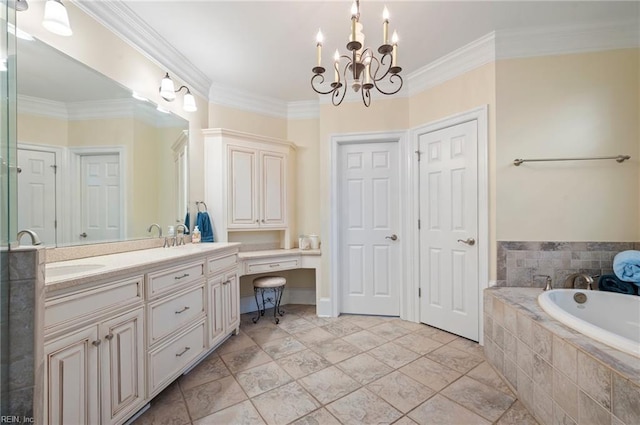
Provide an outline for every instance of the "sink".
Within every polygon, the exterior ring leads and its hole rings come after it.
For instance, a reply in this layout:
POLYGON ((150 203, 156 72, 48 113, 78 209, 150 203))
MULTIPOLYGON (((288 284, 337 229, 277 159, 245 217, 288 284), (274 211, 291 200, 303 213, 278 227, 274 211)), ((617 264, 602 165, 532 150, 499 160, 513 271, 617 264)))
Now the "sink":
POLYGON ((79 265, 51 266, 47 266, 45 272, 47 277, 57 277, 70 274, 84 273, 93 271, 98 270, 106 266, 102 264, 81 264, 79 265))

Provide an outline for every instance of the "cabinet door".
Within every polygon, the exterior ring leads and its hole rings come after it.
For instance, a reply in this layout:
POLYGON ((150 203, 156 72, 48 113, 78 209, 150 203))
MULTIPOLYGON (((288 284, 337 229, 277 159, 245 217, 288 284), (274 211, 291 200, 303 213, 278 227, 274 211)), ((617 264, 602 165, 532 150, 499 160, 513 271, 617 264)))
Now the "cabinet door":
POLYGON ((219 274, 209 279, 208 284, 208 298, 209 307, 208 311, 209 329, 209 347, 215 346, 225 335, 224 305, 223 282, 226 280, 224 274, 219 274))
POLYGON ((260 223, 261 227, 270 227, 281 228, 285 226, 286 222, 286 185, 285 174, 286 156, 283 154, 265 151, 260 153, 261 199, 261 216, 260 223))
POLYGON ((99 332, 102 339, 101 366, 101 392, 102 404, 101 413, 103 425, 115 423, 139 407, 145 398, 144 383, 144 367, 143 308, 141 307, 132 312, 119 316, 100 325, 99 332))
POLYGON ((98 369, 98 354, 100 341, 98 337, 97 327, 94 326, 45 344, 45 392, 44 396, 45 404, 45 423, 65 425, 70 424, 84 424, 91 425, 99 423, 99 407, 98 388, 99 384, 98 369))
POLYGON ((225 311, 224 315, 225 325, 225 334, 229 333, 230 331, 239 326, 240 318, 240 305, 239 280, 237 270, 233 270, 235 271, 226 273, 223 284, 224 296, 224 303, 225 311))
POLYGON ((257 153, 255 150, 233 146, 229 146, 229 171, 228 228, 254 228, 259 226, 258 213, 258 197, 256 167, 256 159, 257 153))

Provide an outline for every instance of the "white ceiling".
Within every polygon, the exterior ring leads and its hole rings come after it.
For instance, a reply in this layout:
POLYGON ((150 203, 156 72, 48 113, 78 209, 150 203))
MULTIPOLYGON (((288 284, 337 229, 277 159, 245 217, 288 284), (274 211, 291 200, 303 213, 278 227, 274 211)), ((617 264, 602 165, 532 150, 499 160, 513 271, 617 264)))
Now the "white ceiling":
MULTIPOLYGON (((349 26, 351 0, 327 1, 230 1, 123 0, 124 4, 169 43, 184 55, 190 63, 209 77, 213 84, 286 101, 316 100, 317 96, 310 87, 311 69, 315 64, 315 34, 320 27, 325 35, 323 61, 326 67, 337 47, 344 53, 349 26)), ((495 30, 567 26, 632 20, 638 22, 639 2, 587 1, 548 2, 544 1, 521 2, 489 1, 455 2, 376 0, 361 0, 361 16, 367 45, 377 49, 382 37, 382 8, 387 5, 391 13, 390 30, 396 29, 400 37, 399 62, 405 76, 450 52, 495 30)))

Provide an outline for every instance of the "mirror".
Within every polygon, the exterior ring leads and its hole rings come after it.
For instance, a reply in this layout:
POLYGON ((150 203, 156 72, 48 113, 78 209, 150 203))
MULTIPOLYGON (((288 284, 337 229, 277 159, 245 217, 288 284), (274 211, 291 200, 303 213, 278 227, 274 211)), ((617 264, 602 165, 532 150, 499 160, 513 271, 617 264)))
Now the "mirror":
POLYGON ((148 228, 151 223, 158 223, 166 234, 167 227, 184 221, 188 205, 188 121, 162 110, 147 100, 133 98, 130 90, 37 39, 29 40, 19 39, 17 79, 18 105, 17 127, 18 151, 18 229, 34 229, 46 246, 63 246, 126 240, 149 237, 148 228))

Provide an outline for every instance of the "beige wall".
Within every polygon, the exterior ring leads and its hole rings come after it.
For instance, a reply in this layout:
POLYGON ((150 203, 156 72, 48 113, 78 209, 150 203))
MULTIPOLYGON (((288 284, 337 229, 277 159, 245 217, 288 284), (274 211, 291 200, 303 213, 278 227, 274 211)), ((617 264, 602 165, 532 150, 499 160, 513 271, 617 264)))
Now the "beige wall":
POLYGON ((66 146, 68 137, 68 121, 55 118, 20 113, 17 117, 17 134, 18 142, 53 145, 56 146, 66 146))
POLYGON ((495 168, 497 183, 497 240, 561 241, 636 241, 640 239, 639 200, 640 195, 638 157, 640 153, 638 126, 638 51, 633 49, 602 52, 498 61, 497 66, 497 152, 495 168), (610 161, 526 163, 516 168, 511 162, 517 158, 588 157, 629 154, 633 160, 620 164, 610 161))
POLYGON ((287 139, 287 120, 283 118, 274 117, 211 103, 209 105, 209 128, 222 128, 281 139, 287 139))

